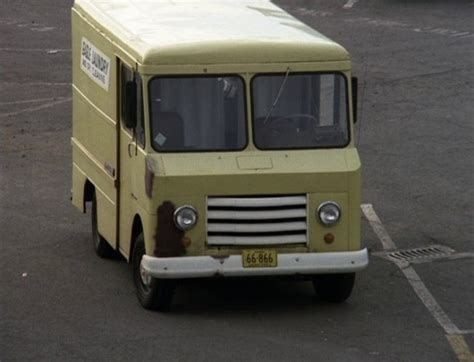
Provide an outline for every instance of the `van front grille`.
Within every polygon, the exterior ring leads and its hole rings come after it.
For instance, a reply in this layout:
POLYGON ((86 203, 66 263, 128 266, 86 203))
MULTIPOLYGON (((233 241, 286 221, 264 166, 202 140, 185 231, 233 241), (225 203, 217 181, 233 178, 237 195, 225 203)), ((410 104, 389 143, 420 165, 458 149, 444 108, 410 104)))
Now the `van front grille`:
POLYGON ((208 197, 207 204, 207 241, 209 245, 265 245, 307 243, 307 199, 305 195, 290 196, 252 197, 208 197))

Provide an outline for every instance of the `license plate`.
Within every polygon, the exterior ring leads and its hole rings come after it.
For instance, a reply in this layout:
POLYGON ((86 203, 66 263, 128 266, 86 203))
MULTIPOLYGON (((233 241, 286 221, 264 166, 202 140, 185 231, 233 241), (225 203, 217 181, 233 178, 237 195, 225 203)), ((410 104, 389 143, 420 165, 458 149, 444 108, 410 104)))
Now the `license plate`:
POLYGON ((277 254, 276 250, 266 249, 255 249, 251 250, 242 250, 243 268, 258 268, 273 267, 277 267, 277 254))

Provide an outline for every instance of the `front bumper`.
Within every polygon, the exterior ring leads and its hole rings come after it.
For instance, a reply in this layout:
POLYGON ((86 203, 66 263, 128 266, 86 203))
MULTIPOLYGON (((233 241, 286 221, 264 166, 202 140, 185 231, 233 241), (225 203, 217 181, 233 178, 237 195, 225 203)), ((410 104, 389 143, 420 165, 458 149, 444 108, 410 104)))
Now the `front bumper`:
POLYGON ((278 267, 264 268, 243 268, 242 255, 233 255, 226 257, 198 256, 192 257, 177 257, 161 258, 144 255, 141 264, 142 272, 150 277, 166 279, 197 278, 217 276, 241 277, 248 276, 309 275, 314 274, 343 273, 355 272, 364 269, 368 264, 368 254, 367 249, 357 251, 339 252, 312 253, 278 254, 278 267))

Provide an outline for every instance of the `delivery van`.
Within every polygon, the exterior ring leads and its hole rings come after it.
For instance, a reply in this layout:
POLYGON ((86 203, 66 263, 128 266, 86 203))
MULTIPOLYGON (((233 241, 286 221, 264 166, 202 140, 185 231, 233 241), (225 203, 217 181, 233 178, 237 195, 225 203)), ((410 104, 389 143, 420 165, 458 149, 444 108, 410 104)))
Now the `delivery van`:
POLYGON ((169 308, 178 281, 192 278, 282 276, 298 276, 312 281, 317 295, 324 301, 343 302, 351 295, 356 273, 368 265, 368 252, 360 243, 361 166, 354 140, 354 124, 356 120, 357 82, 352 76, 350 57, 344 48, 301 22, 267 0, 231 0, 76 0, 72 9, 72 52, 73 66, 72 203, 81 210, 91 209, 93 245, 98 256, 106 257, 119 252, 132 266, 138 301, 147 309, 164 310, 169 308))

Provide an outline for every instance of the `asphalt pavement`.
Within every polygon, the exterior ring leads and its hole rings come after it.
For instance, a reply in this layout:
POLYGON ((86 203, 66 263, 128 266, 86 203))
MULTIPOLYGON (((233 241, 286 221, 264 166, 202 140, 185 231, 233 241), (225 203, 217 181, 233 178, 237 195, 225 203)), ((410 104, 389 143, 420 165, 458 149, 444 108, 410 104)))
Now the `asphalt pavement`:
POLYGON ((359 100, 358 147, 363 164, 364 183, 363 192, 363 239, 371 254, 370 267, 359 274, 353 295, 344 305, 328 305, 314 298, 311 283, 274 280, 210 280, 184 284, 178 291, 171 313, 163 314, 142 310, 136 299, 129 265, 119 258, 104 261, 95 256, 90 238, 90 214, 83 215, 70 205, 71 171, 71 96, 70 1, 1 0, 0 13, 0 360, 148 360, 171 361, 247 360, 264 361, 472 361, 474 348, 474 213, 473 110, 474 8, 473 1, 383 0, 283 0, 275 1, 295 16, 348 48, 360 83, 359 100), (398 264, 382 256, 388 245, 401 250, 439 245, 450 248, 452 256, 422 263, 398 264))

